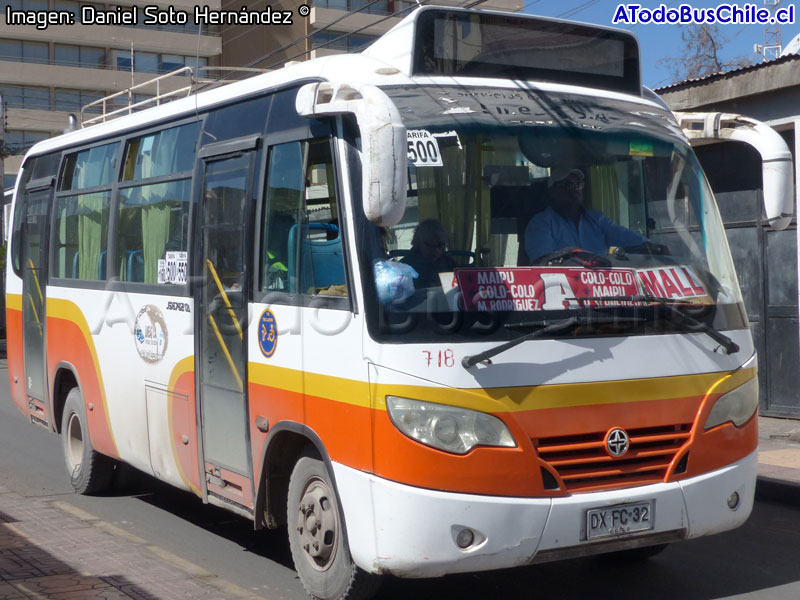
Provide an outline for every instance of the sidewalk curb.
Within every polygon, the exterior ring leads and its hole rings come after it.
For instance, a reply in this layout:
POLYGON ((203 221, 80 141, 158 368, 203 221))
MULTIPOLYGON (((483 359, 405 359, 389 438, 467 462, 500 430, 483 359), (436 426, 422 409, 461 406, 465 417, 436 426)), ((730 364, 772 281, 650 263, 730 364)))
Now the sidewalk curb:
MULTIPOLYGON (((225 579, 221 578, 197 565, 178 556, 157 545, 150 544, 145 540, 65 501, 57 499, 41 500, 43 504, 49 505, 53 508, 78 519, 93 527, 103 531, 110 536, 120 539, 163 561, 181 571, 187 576, 220 592, 230 599, 236 598, 240 600, 262 600, 262 597, 225 579)), ((35 542, 31 537, 20 530, 21 535, 35 542)), ((12 524, 4 523, 10 529, 15 530, 12 524)))
POLYGON ((781 503, 796 506, 800 506, 800 483, 795 482, 763 475, 758 475, 755 493, 756 500, 763 500, 781 503))

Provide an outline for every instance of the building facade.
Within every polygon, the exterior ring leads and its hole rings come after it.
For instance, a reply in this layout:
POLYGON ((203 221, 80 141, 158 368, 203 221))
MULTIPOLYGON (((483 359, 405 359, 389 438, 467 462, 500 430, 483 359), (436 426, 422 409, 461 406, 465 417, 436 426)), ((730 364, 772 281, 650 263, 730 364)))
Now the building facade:
MULTIPOLYGON (((181 67, 216 64, 222 46, 219 28, 199 27, 193 20, 195 4, 219 10, 221 0, 171 0, 167 3, 117 0, 112 4, 71 0, 8 0, 0 3, 0 89, 6 109, 5 145, 6 149, 4 187, 12 186, 24 154, 34 142, 62 133, 67 126, 69 114, 79 115, 81 108, 92 101, 125 89, 181 67), (70 13, 74 15, 74 24, 40 26, 13 22, 13 12, 47 11, 53 14, 70 13), (143 8, 155 5, 166 11, 170 5, 190 15, 187 23, 147 24, 143 8), (86 24, 107 14, 109 19, 136 6, 136 22, 129 24, 86 24)), ((181 88, 186 81, 165 81, 161 92, 181 88)), ((154 90, 143 88, 133 100, 142 100, 154 94, 154 90)), ((125 96, 119 100, 126 105, 129 99, 125 96)))
MULTIPOLYGON (((697 154, 715 192, 738 273, 759 358, 760 410, 764 415, 800 418, 800 331, 798 327, 798 236, 796 203, 791 225, 783 231, 770 231, 763 225, 761 212, 762 194, 761 158, 754 148, 739 142, 721 142, 696 147, 697 154)), ((777 59, 732 71, 678 83, 656 90, 674 111, 735 112, 763 121, 781 134, 793 154, 795 170, 795 200, 800 179, 800 164, 797 159, 800 154, 800 55, 789 53, 777 59)))

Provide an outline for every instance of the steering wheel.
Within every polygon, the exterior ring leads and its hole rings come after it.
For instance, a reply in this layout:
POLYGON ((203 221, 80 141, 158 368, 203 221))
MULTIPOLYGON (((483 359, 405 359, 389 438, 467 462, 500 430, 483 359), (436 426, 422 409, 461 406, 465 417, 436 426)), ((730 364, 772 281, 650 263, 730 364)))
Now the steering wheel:
POLYGON ((556 266, 560 265, 571 266, 579 266, 589 268, 606 268, 611 267, 611 262, 608 258, 577 247, 568 247, 542 256, 533 261, 534 265, 551 266, 556 266))

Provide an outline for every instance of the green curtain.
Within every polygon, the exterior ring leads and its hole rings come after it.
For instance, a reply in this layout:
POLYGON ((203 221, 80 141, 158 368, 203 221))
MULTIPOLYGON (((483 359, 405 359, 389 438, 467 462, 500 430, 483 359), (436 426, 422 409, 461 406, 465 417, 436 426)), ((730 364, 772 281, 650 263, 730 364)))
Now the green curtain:
POLYGON ((144 267, 144 282, 149 283, 157 283, 158 275, 158 260, 165 257, 165 248, 169 237, 170 225, 170 208, 167 202, 162 202, 143 206, 141 211, 142 227, 142 236, 144 267))
POLYGON ((613 165, 596 165, 589 168, 589 178, 591 194, 591 208, 602 211, 606 216, 615 222, 624 225, 628 225, 621 220, 622 216, 619 185, 616 171, 613 165))
POLYGON ((419 167, 416 171, 417 179, 419 222, 431 218, 438 219, 444 226, 448 235, 448 250, 473 250, 474 225, 480 191, 474 187, 480 184, 480 176, 475 182, 466 166, 467 154, 457 146, 440 148, 444 167, 419 167))
POLYGON ((103 194, 86 194, 77 196, 78 220, 78 248, 79 254, 78 277, 83 280, 98 280, 98 267, 100 260, 100 255, 105 246, 103 217, 105 205, 108 197, 103 194))

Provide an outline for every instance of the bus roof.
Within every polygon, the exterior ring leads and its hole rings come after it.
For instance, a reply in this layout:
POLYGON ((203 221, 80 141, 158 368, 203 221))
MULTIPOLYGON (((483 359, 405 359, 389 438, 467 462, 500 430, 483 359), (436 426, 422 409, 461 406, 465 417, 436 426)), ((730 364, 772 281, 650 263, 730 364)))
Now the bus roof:
MULTIPOLYGON (((65 147, 81 145, 96 140, 187 116, 194 112, 200 113, 216 105, 304 81, 322 80, 353 85, 354 73, 358 74, 359 83, 380 86, 439 85, 462 85, 466 77, 475 86, 547 91, 560 91, 628 100, 648 105, 664 106, 651 97, 642 98, 642 90, 638 83, 638 45, 634 36, 619 30, 507 13, 435 7, 423 7, 416 10, 360 54, 335 55, 306 61, 137 112, 40 142, 32 147, 27 155, 38 155, 65 147), (636 49, 636 90, 625 86, 598 86, 597 80, 586 80, 580 76, 562 77, 560 82, 540 69, 539 73, 529 72, 530 77, 520 78, 493 72, 497 58, 496 49, 485 45, 487 59, 478 62, 474 73, 458 71, 464 60, 439 60, 442 69, 425 68, 420 29, 428 37, 443 26, 435 21, 442 18, 445 28, 448 19, 473 19, 478 27, 487 26, 486 40, 497 35, 497 27, 507 25, 517 32, 517 42, 533 31, 532 52, 557 39, 561 42, 560 51, 571 43, 574 52, 583 43, 596 44, 592 40, 600 36, 601 46, 607 38, 618 47, 609 51, 623 57, 636 49)), ((631 68, 630 63, 617 67, 616 73, 625 73, 631 68)), ((514 65, 511 75, 519 75, 519 65, 514 65)))

